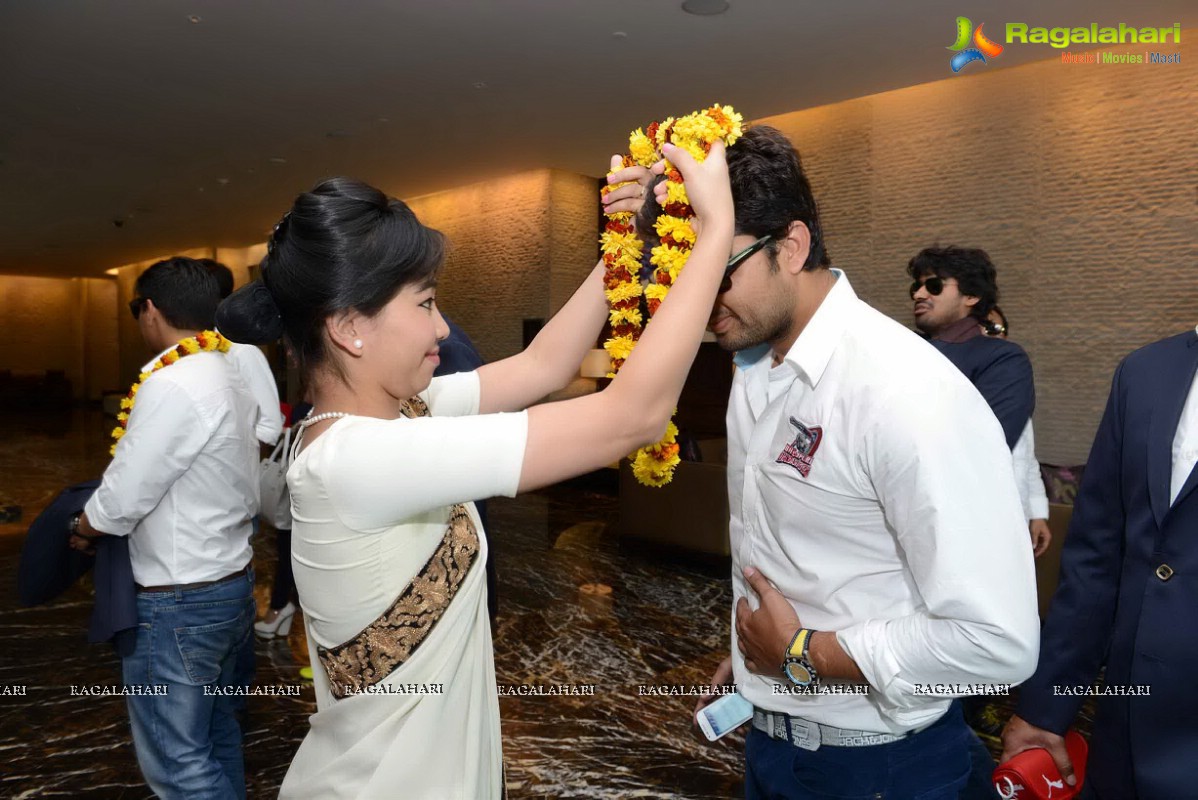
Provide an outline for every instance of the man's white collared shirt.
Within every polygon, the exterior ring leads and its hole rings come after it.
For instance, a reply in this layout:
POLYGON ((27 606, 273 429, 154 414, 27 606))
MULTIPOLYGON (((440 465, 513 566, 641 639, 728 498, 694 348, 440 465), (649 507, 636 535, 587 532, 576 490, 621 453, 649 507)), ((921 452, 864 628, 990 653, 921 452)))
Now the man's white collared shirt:
MULTIPOLYGON (((1174 503, 1198 462, 1198 373, 1192 381, 1174 437, 1172 447, 1172 463, 1170 493, 1170 505, 1174 503)), ((1198 326, 1194 331, 1198 335, 1198 326)))
POLYGON ((1015 446, 1012 451, 1012 455, 1017 486, 1026 517, 1029 522, 1038 519, 1048 520, 1049 514, 1049 505, 1039 463, 1036 457, 1033 421, 1029 419, 1015 446))
POLYGON ((267 445, 273 445, 278 442, 284 426, 277 386, 266 357, 257 346, 232 342, 226 357, 236 370, 240 380, 257 405, 257 416, 255 424, 255 434, 260 442, 267 445))
MULTIPOLYGON (((251 519, 258 507, 258 447, 253 424, 258 410, 223 353, 203 352, 189 355, 149 376, 140 387, 125 432, 96 492, 84 508, 91 526, 110 535, 128 536, 134 581, 145 586, 183 584, 219 579, 244 567, 251 560, 251 519)), ((158 356, 142 369, 147 372, 158 356)))
POLYGON ((734 601, 746 596, 754 610, 759 602, 742 575, 743 567, 756 566, 790 601, 804 626, 834 633, 870 683, 868 694, 787 695, 776 692, 790 685, 748 672, 733 635, 733 672, 741 693, 756 706, 847 729, 899 733, 930 723, 942 715, 961 685, 1018 683, 1031 675, 1037 659, 1039 630, 1032 554, 1008 448, 1001 428, 981 395, 951 362, 915 334, 858 299, 843 272, 835 269, 836 283, 780 365, 772 368, 768 346, 738 355, 728 414, 730 524, 734 601))

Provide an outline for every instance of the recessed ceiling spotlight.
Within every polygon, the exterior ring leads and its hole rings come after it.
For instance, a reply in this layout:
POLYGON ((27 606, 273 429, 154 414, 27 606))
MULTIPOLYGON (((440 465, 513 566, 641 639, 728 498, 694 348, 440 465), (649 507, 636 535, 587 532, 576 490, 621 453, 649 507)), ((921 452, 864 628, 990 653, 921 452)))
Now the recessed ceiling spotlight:
POLYGON ((727 11, 729 7, 729 3, 725 0, 684 0, 681 6, 684 11, 691 14, 703 16, 718 15, 727 11))
POLYGON ((473 88, 477 90, 483 90, 487 88, 487 83, 482 81, 478 81, 473 84, 473 88))
POLYGON ((268 159, 270 163, 278 165, 287 164, 287 159, 279 156, 275 156, 268 159))
POLYGON ((187 18, 190 23, 194 24, 198 24, 202 22, 202 18, 197 15, 189 15, 187 18))
POLYGON ((222 186, 226 186, 230 183, 230 179, 226 177, 223 177, 216 179, 216 182, 222 186))
POLYGON ((611 36, 616 39, 627 39, 628 35, 626 31, 614 31, 611 36))
POLYGON ((385 124, 390 122, 390 121, 389 117, 381 116, 377 118, 377 122, 385 124))

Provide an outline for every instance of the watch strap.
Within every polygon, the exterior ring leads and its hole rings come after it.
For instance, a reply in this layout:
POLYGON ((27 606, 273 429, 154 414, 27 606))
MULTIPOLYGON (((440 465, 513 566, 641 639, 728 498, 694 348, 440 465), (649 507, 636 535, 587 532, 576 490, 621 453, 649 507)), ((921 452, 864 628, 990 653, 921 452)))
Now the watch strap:
POLYGON ((793 658, 807 659, 811 636, 815 632, 810 629, 803 627, 796 632, 787 650, 786 655, 793 658))

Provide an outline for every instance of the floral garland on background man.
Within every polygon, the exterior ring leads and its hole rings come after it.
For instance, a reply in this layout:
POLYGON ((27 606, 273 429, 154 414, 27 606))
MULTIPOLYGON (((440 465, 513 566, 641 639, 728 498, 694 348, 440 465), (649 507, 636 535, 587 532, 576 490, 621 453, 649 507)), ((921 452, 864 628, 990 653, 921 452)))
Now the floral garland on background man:
POLYGON ((110 449, 110 454, 115 455, 117 444, 125 434, 129 417, 134 407, 136 396, 141 386, 152 374, 165 367, 175 363, 181 358, 200 352, 218 351, 224 353, 230 349, 231 342, 218 332, 213 330, 200 331, 196 336, 183 339, 173 349, 169 350, 153 363, 148 371, 142 372, 127 394, 120 402, 121 412, 117 415, 118 425, 110 432, 114 442, 110 449))
MULTIPOLYGON (((640 308, 641 297, 646 297, 650 318, 654 315, 686 263, 696 239, 690 220, 694 217, 680 172, 667 161, 665 165, 666 201, 654 226, 661 243, 652 249, 650 262, 655 268, 647 285, 641 285, 640 273, 643 244, 635 232, 632 211, 610 213, 600 242, 605 265, 605 292, 610 308, 609 319, 613 335, 603 345, 612 359, 612 378, 636 346, 645 324, 640 308)), ((671 117, 633 132, 621 168, 637 165, 648 168, 662 159, 661 146, 667 142, 686 150, 698 163, 704 160, 716 140, 732 145, 742 135, 742 117, 729 106, 714 106, 677 119, 671 117)), ((658 487, 670 482, 679 459, 678 430, 671 420, 664 437, 658 443, 642 448, 630 457, 635 478, 644 485, 658 487)), ((624 186, 626 182, 605 186, 605 192, 624 186)))

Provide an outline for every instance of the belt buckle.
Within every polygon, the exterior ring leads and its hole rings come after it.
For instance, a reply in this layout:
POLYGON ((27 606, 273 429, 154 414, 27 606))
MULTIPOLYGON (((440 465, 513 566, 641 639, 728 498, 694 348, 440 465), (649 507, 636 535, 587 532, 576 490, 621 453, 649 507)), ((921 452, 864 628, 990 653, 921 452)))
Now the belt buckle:
POLYGON ((789 716, 789 722, 791 729, 791 740, 794 745, 802 749, 813 752, 819 749, 821 745, 821 738, 819 724, 810 721, 789 716))
POLYGON ((787 742, 790 738, 787 729, 786 715, 775 713, 768 713, 767 718, 771 733, 771 738, 787 742))

